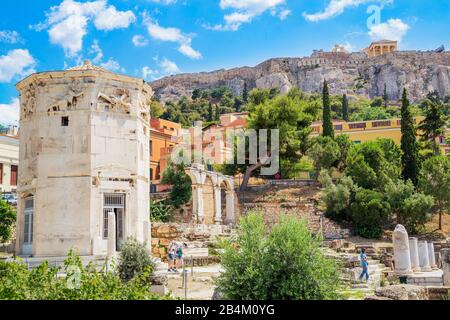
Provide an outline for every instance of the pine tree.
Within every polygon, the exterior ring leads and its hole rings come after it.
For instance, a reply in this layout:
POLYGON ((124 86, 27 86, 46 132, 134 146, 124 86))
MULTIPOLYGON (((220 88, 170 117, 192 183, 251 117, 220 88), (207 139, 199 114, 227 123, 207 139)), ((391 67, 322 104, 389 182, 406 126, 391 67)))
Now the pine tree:
POLYGON ((327 136, 332 138, 333 140, 334 138, 334 131, 331 114, 330 99, 328 85, 326 80, 324 80, 323 89, 323 136, 327 136))
POLYGON ((348 100, 346 94, 344 94, 342 100, 342 114, 343 120, 348 122, 349 121, 348 104, 348 100))
POLYGON ((387 109, 388 105, 389 97, 387 91, 387 86, 388 85, 384 84, 384 88, 383 97, 384 105, 387 109))
POLYGON ((421 139, 423 141, 428 141, 432 142, 435 155, 440 155, 439 145, 436 139, 445 132, 445 126, 446 122, 443 111, 443 106, 439 101, 426 100, 426 113, 425 118, 419 126, 419 128, 422 132, 421 139))
POLYGON ((243 95, 243 99, 244 103, 247 103, 248 101, 248 91, 247 84, 248 83, 244 82, 243 95))
POLYGON ((410 101, 409 103, 406 89, 403 90, 401 113, 401 130, 402 136, 401 140, 402 158, 402 163, 403 167, 402 176, 405 181, 411 180, 415 186, 418 182, 419 167, 418 164, 418 146, 416 138, 416 130, 414 126, 413 118, 409 110, 410 101))

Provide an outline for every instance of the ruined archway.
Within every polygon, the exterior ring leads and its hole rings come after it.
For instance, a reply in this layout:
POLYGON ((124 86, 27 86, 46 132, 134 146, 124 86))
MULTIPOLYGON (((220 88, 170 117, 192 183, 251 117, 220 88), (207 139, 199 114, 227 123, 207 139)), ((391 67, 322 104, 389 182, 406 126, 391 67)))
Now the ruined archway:
POLYGON ((196 223, 205 224, 235 224, 235 200, 234 181, 232 177, 226 176, 216 172, 206 171, 203 165, 195 165, 185 170, 191 179, 192 183, 193 219, 196 223))

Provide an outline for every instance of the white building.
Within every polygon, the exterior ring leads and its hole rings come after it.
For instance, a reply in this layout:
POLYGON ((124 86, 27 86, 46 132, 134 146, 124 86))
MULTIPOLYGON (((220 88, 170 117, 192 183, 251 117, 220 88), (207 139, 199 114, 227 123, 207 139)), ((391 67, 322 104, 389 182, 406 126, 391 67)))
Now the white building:
POLYGON ((149 104, 152 94, 151 88, 141 79, 115 74, 86 62, 83 66, 63 71, 48 72, 33 74, 19 83, 16 88, 20 91, 20 161, 16 254, 38 257, 65 256, 70 249, 75 248, 82 256, 107 255, 108 213, 114 211, 116 219, 116 242, 119 248, 122 242, 131 236, 150 247, 149 194, 149 123, 150 113, 149 104))
POLYGON ((15 192, 17 188, 18 174, 19 148, 19 140, 17 136, 17 132, 8 131, 4 134, 0 134, 0 193, 7 192, 15 192))

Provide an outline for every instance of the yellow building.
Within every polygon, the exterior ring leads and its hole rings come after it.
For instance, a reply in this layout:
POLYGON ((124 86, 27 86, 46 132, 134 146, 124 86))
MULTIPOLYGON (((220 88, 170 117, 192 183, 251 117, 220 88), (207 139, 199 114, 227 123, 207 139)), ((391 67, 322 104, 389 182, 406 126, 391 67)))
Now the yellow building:
MULTIPOLYGON (((395 143, 400 144, 401 140, 401 119, 388 119, 386 120, 362 121, 358 122, 333 121, 335 133, 338 135, 341 134, 345 134, 349 136, 350 140, 356 143, 361 143, 379 138, 383 138, 392 139, 395 143)), ((313 137, 323 133, 322 122, 315 122, 312 126, 313 132, 313 137)), ((445 137, 440 137, 439 141, 443 154, 450 154, 450 146, 447 145, 445 137)), ((424 120, 424 117, 414 117, 414 123, 418 124, 424 120)))
POLYGON ((19 153, 19 140, 17 134, 17 127, 12 127, 7 130, 3 132, 0 132, 0 193, 5 192, 16 192, 17 190, 18 171, 19 153))

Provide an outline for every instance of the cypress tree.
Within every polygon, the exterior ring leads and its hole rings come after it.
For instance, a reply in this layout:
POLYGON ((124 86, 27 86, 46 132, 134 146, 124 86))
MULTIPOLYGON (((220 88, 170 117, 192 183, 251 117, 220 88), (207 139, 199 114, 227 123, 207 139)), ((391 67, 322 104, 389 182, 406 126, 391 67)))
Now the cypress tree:
POLYGON ((246 82, 244 82, 243 95, 243 99, 244 103, 247 103, 248 101, 248 90, 246 82))
POLYGON ((323 136, 327 136, 332 138, 333 140, 334 138, 334 131, 331 114, 330 100, 329 93, 328 85, 326 80, 324 80, 323 89, 323 136))
POLYGON ((387 91, 387 86, 388 85, 384 84, 384 88, 383 97, 384 105, 387 109, 389 98, 387 91))
POLYGON ((344 94, 342 100, 342 114, 343 120, 348 122, 349 121, 348 104, 348 100, 346 94, 344 94))
POLYGON ((418 146, 416 136, 416 130, 414 125, 413 118, 409 110, 410 101, 409 103, 406 89, 403 90, 401 113, 401 130, 402 136, 401 140, 402 158, 402 177, 406 182, 409 178, 415 186, 418 182, 419 167, 418 162, 418 146))
POLYGON ((421 141, 429 141, 432 143, 435 156, 440 154, 439 144, 436 139, 445 132, 445 125, 446 123, 443 111, 443 105, 438 101, 426 100, 426 113, 425 118, 419 126, 419 129, 423 132, 421 136, 421 141))

